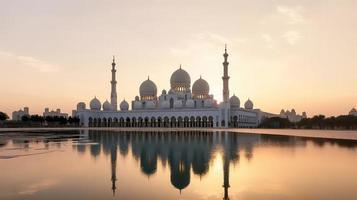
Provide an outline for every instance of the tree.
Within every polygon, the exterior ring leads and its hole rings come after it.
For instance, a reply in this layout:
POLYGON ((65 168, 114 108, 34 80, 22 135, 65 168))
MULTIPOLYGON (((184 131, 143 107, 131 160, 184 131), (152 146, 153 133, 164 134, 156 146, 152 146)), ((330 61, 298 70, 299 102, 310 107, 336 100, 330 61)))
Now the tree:
POLYGON ((4 121, 8 119, 9 119, 9 117, 6 113, 2 112, 0 112, 0 121, 4 121))

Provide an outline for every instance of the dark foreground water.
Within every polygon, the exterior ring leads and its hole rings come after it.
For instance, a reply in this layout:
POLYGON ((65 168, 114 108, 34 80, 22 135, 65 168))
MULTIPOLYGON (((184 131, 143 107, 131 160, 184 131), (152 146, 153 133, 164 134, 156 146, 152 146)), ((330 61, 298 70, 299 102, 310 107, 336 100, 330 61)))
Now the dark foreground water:
POLYGON ((329 139, 318 139, 284 136, 214 132, 136 132, 90 131, 55 131, 45 132, 41 131, 0 133, 0 199, 32 199, 36 200, 45 199, 164 199, 273 199, 306 199, 357 199, 357 141, 329 139))

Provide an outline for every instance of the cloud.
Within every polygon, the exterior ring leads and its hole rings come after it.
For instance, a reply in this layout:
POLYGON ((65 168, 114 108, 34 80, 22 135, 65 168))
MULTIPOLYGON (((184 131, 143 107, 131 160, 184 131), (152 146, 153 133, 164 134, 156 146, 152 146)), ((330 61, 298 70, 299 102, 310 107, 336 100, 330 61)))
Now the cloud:
POLYGON ((19 65, 29 67, 33 69, 37 70, 41 72, 54 72, 58 71, 59 68, 56 66, 30 56, 21 56, 15 55, 9 52, 0 51, 0 62, 5 59, 9 61, 10 61, 10 63, 19 65))
POLYGON ((293 30, 292 30, 285 32, 282 36, 286 41, 287 43, 291 45, 295 45, 301 37, 301 36, 300 32, 293 30))
POLYGON ((291 7, 279 5, 279 6, 276 7, 278 13, 279 13, 287 17, 289 25, 290 24, 295 24, 302 23, 304 20, 302 14, 301 15, 302 8, 301 6, 291 7))

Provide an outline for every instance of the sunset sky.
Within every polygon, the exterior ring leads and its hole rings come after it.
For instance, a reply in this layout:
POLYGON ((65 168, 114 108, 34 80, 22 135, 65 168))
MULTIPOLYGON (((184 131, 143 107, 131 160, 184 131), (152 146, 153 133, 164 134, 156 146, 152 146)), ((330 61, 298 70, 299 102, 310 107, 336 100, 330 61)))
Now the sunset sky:
POLYGON ((200 75, 210 83, 210 91, 220 102, 222 98, 222 68, 224 44, 228 43, 230 86, 230 93, 239 96, 242 105, 249 98, 254 102, 254 106, 268 112, 279 113, 282 108, 289 109, 295 108, 298 113, 306 111, 309 117, 316 114, 334 115, 347 114, 351 108, 357 106, 357 0, 351 0, 176 0, 37 0, 0 0, 0 111, 4 111, 10 115, 12 111, 28 106, 31 114, 41 114, 46 106, 52 109, 60 108, 69 114, 79 101, 89 102, 95 95, 103 102, 110 99, 110 72, 112 55, 117 56, 118 98, 119 103, 123 98, 131 101, 138 93, 140 83, 149 77, 156 83, 160 94, 162 89, 168 89, 170 76, 180 65, 191 75, 192 84, 200 75))

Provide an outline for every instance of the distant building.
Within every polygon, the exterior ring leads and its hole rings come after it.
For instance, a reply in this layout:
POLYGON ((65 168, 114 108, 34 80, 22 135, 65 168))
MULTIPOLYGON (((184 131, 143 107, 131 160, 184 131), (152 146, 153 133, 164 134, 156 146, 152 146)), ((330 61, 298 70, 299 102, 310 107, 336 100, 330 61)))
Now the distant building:
POLYGON ((68 114, 66 113, 61 113, 61 110, 60 109, 56 109, 56 111, 51 110, 50 112, 49 109, 50 108, 45 108, 45 111, 43 113, 43 117, 63 117, 68 118, 68 114))
POLYGON ((349 115, 357 116, 357 112, 356 108, 352 108, 350 112, 349 111, 349 115))
POLYGON ((29 108, 28 107, 24 107, 23 110, 21 109, 17 111, 14 111, 12 114, 12 120, 19 121, 21 120, 23 116, 30 116, 29 112, 29 108))
POLYGON ((287 118, 290 122, 298 122, 305 118, 307 118, 307 116, 306 112, 302 112, 302 114, 300 115, 296 113, 295 109, 290 110, 292 111, 286 110, 285 112, 283 108, 280 113, 279 117, 283 118, 287 118))

